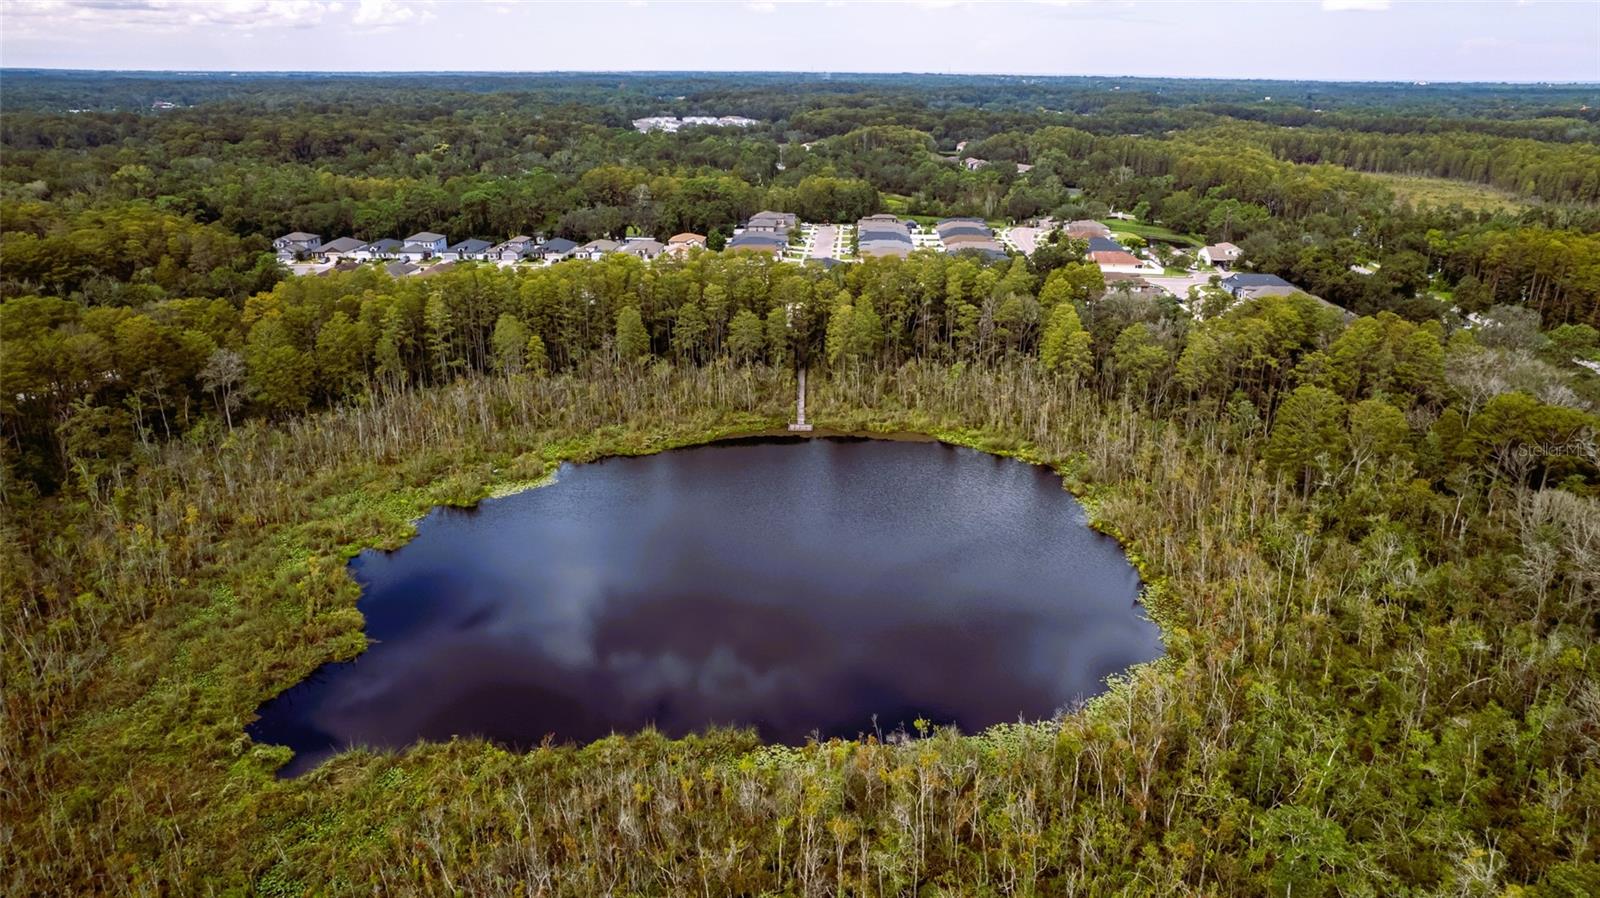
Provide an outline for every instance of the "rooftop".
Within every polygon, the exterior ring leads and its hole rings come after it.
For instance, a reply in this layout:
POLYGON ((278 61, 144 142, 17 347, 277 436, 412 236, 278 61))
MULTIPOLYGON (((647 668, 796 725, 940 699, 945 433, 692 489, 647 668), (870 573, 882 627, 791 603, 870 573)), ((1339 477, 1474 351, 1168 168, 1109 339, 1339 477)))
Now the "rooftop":
POLYGON ((1222 279, 1222 283, 1225 287, 1236 288, 1253 288, 1272 287, 1293 288, 1293 285, 1277 275, 1260 273, 1236 273, 1222 279))
POLYGON ((1141 260, 1130 253, 1123 251, 1098 251, 1090 253, 1091 258, 1097 265, 1119 265, 1136 266, 1141 264, 1141 260))

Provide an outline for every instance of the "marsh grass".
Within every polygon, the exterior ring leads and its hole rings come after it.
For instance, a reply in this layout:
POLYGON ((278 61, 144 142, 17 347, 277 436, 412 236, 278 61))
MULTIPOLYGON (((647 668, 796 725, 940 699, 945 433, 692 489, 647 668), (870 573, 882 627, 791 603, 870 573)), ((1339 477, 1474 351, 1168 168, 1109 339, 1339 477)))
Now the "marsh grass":
POLYGON ((973 368, 919 363, 812 375, 811 415, 821 426, 848 431, 916 432, 1058 468, 1100 526, 1135 555, 1168 654, 1118 677, 1103 695, 1048 722, 997 727, 975 735, 939 730, 790 747, 763 746, 750 731, 717 730, 675 741, 650 731, 517 753, 470 738, 395 752, 351 749, 295 781, 274 778, 289 752, 243 735, 256 707, 322 664, 363 650, 357 588, 343 563, 359 549, 404 543, 422 513, 542 482, 560 462, 649 452, 782 426, 790 411, 790 375, 762 367, 591 371, 540 380, 483 378, 168 446, 96 493, 8 512, 4 534, 5 601, 0 876, 11 894, 991 895, 1385 893, 1411 882, 1459 890, 1491 859, 1497 880, 1535 882, 1551 870, 1592 871, 1600 816, 1600 664, 1587 618, 1564 604, 1533 620, 1504 572, 1517 544, 1519 498, 1472 492, 1418 501, 1407 469, 1376 470, 1341 496, 1305 496, 1262 471, 1253 439, 1202 413, 1156 419, 1136 405, 1069 387, 1025 363, 973 368), (1462 514, 1473 522, 1459 542, 1419 540, 1462 514))

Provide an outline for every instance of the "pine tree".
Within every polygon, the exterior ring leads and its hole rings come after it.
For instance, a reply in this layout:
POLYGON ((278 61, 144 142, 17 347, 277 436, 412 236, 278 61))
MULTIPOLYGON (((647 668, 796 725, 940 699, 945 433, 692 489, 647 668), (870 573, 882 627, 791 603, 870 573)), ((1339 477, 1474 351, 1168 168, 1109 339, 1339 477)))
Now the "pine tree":
POLYGON ((708 327, 703 310, 698 303, 692 301, 683 303, 678 309, 674 319, 671 340, 673 351, 684 361, 692 362, 698 359, 706 338, 708 327))
POLYGON ((1326 388, 1306 385, 1295 389, 1278 409, 1264 454, 1266 461, 1275 469, 1293 474, 1300 480, 1304 488, 1309 488, 1311 476, 1321 458, 1335 456, 1342 452, 1345 441, 1343 425, 1345 405, 1338 395, 1326 388))
POLYGON ((1083 327, 1074 305, 1069 300, 1058 303, 1052 310, 1040 344, 1041 362, 1045 370, 1061 374, 1076 380, 1087 376, 1091 369, 1092 361, 1091 337, 1083 327))
POLYGON ((775 365, 783 364, 790 356, 790 334, 787 310, 782 306, 775 306, 769 311, 765 323, 765 334, 767 354, 771 363, 775 365))
POLYGON ((858 360, 869 360, 876 357, 883 344, 884 336, 881 319, 869 300, 863 298, 854 307, 848 321, 848 352, 851 357, 858 360))
POLYGON ((429 295, 424 308, 424 320, 426 345, 436 376, 442 380, 448 377, 455 361, 452 355, 453 334, 452 313, 441 293, 437 291, 429 295))
POLYGON ((542 377, 548 372, 549 366, 548 354, 543 340, 539 334, 532 334, 528 339, 524 352, 524 368, 531 375, 535 377, 542 377))
POLYGON ((505 374, 517 374, 523 370, 526 362, 526 353, 530 339, 528 328, 517 317, 505 312, 497 320, 491 339, 496 369, 505 374))
POLYGON ((350 395, 361 389, 365 365, 360 326, 342 312, 336 312, 323 326, 317 335, 315 359, 319 384, 330 396, 341 397, 350 395))
POLYGON ((755 313, 747 309, 741 309, 734 317, 730 326, 728 345, 733 356, 740 361, 748 362, 760 356, 766 341, 765 329, 761 320, 755 313))
POLYGON ((650 353, 650 337, 645 329, 639 309, 635 306, 626 306, 617 313, 615 332, 615 347, 618 357, 625 362, 637 361, 650 353))

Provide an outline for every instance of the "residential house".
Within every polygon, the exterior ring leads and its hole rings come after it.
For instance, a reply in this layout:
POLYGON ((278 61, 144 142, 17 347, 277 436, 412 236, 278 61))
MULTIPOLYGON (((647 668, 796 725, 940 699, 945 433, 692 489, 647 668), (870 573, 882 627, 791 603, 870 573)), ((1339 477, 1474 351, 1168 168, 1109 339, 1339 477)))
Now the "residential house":
POLYGON ((578 247, 572 254, 573 258, 586 258, 592 260, 598 260, 607 254, 618 251, 622 244, 613 240, 601 238, 593 240, 578 247))
MULTIPOLYGON (((485 260, 512 263, 517 262, 529 257, 538 255, 534 239, 523 234, 511 238, 486 250, 484 256, 485 260)), ((569 241, 563 241, 569 250, 577 245, 569 241)))
POLYGON ((1241 256, 1241 251, 1236 245, 1226 242, 1205 246, 1198 255, 1205 262, 1221 269, 1228 270, 1241 256))
POLYGON ((1096 236, 1087 238, 1087 251, 1091 253, 1100 252, 1127 252, 1126 248, 1113 238, 1106 236, 1096 236))
POLYGON ((478 239, 468 239, 450 246, 440 253, 440 257, 447 262, 470 261, 486 259, 492 246, 489 241, 478 239))
POLYGON ((273 247, 281 260, 288 261, 300 260, 320 255, 322 247, 320 235, 303 232, 291 232, 273 241, 273 247))
POLYGON ((366 242, 352 237, 341 237, 322 245, 321 250, 322 255, 331 260, 336 261, 352 258, 354 253, 367 245, 366 242))
POLYGON ((780 234, 787 238, 788 233, 798 225, 798 219, 795 214, 784 212, 762 211, 757 213, 746 223, 744 230, 750 231, 780 234))
POLYGON ((953 218, 939 221, 934 228, 946 252, 953 253, 970 250, 979 252, 991 259, 1003 257, 1005 253, 986 222, 977 218, 953 218))
POLYGON ((579 246, 574 241, 564 238, 554 238, 535 248, 529 248, 531 253, 549 263, 553 263, 570 257, 579 246))
POLYGON ((1120 273, 1103 273, 1108 292, 1151 300, 1159 300, 1174 295, 1169 291, 1151 283, 1140 276, 1120 273))
POLYGON ((1104 273, 1137 274, 1160 274, 1162 270, 1161 266, 1151 261, 1140 258, 1126 251, 1094 251, 1089 253, 1090 258, 1104 273))
POLYGON ((776 256, 782 256, 788 245, 788 238, 786 233, 747 229, 739 232, 729 241, 725 248, 729 251, 746 251, 767 253, 776 256))
POLYGON ((652 260, 665 252, 667 246, 651 238, 629 238, 619 247, 618 252, 635 256, 645 261, 652 260))
POLYGON ((448 239, 444 235, 431 232, 420 232, 405 238, 402 253, 405 257, 414 262, 424 260, 443 253, 448 247, 448 239))
POLYGON ((1281 296, 1305 292, 1277 275, 1254 273, 1235 273, 1221 279, 1220 284, 1222 288, 1239 299, 1253 299, 1265 296, 1281 296))
POLYGON ((1109 237, 1110 231, 1107 226, 1097 220, 1077 220, 1066 223, 1065 229, 1068 238, 1084 240, 1094 237, 1109 237))
POLYGON ((349 257, 358 261, 389 260, 399 258, 403 245, 401 241, 390 238, 384 238, 367 244, 351 252, 349 257))
POLYGON ((389 262, 383 269, 392 277, 402 277, 411 275, 421 270, 419 266, 409 261, 401 259, 389 262))
POLYGON ((698 248, 702 249, 706 247, 707 239, 704 235, 686 232, 672 236, 667 242, 665 251, 670 254, 679 256, 687 254, 690 250, 698 248))
POLYGON ((915 247, 907 224, 894 215, 878 214, 857 221, 857 252, 864 257, 895 256, 901 258, 908 257, 915 247))
POLYGON ((967 157, 961 160, 964 168, 969 171, 976 171, 989 165, 989 161, 984 159, 973 157, 967 157))

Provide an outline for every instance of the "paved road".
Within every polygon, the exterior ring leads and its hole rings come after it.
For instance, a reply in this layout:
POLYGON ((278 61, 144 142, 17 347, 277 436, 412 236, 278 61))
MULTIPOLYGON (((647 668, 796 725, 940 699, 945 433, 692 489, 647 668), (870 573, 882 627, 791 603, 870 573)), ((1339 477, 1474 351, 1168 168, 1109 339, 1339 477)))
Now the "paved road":
POLYGON ((1036 247, 1039 238, 1045 235, 1038 228, 1023 226, 1018 226, 1009 229, 1006 233, 1017 250, 1026 255, 1031 255, 1036 247))

